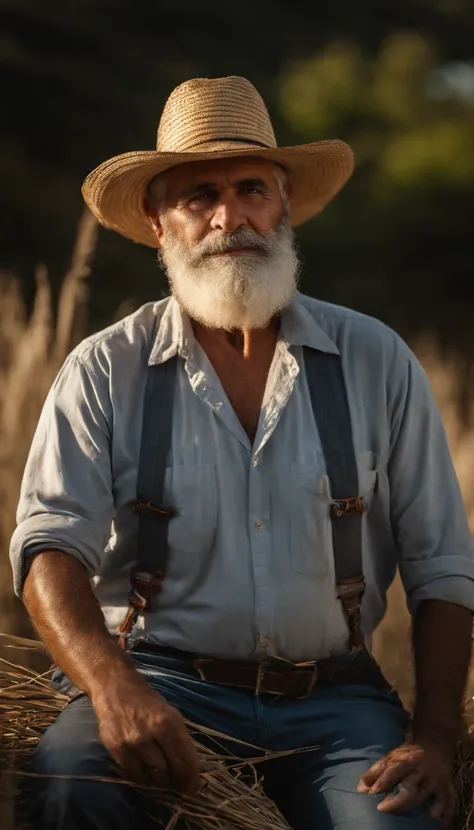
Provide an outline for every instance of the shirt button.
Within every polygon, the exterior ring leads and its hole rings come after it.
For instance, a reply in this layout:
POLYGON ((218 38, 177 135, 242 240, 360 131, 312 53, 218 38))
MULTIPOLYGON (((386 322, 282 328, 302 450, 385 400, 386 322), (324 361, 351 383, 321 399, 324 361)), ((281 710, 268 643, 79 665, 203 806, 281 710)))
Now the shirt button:
POLYGON ((259 646, 263 648, 264 648, 268 647, 269 643, 269 638, 266 636, 261 636, 259 639, 259 646))
POLYGON ((262 529, 264 525, 263 526, 263 522, 259 519, 256 519, 254 523, 254 527, 258 530, 262 529))

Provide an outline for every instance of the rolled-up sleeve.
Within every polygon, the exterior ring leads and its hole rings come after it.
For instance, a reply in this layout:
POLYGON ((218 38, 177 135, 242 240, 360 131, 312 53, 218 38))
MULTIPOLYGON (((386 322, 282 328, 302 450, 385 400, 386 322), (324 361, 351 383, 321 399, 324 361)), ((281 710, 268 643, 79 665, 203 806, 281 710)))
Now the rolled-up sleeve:
POLYGON ((388 469, 391 497, 391 517, 393 532, 398 546, 400 574, 405 588, 409 610, 414 613, 421 602, 430 599, 445 600, 474 610, 474 569, 473 546, 463 502, 440 415, 424 371, 414 356, 408 350, 398 368, 397 378, 389 389, 389 410, 391 418, 391 449, 388 469))
POLYGON ((50 549, 60 550, 76 558, 86 569, 90 577, 96 572, 109 539, 114 507, 113 500, 110 450, 111 436, 110 399, 107 377, 100 365, 93 362, 87 365, 73 352, 66 361, 56 379, 45 402, 31 447, 24 473, 17 515, 17 527, 11 541, 10 553, 16 594, 20 597, 26 572, 25 563, 26 557, 41 550, 50 549))

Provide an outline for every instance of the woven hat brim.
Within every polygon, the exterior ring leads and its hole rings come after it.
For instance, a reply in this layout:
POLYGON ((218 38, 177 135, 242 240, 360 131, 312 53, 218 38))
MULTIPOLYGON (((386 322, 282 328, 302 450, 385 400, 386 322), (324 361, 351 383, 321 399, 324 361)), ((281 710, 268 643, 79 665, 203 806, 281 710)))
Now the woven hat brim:
POLYGON ((349 179, 354 169, 354 157, 352 149, 344 142, 339 140, 331 140, 291 147, 281 147, 265 149, 232 143, 226 147, 186 153, 162 153, 155 151, 140 151, 125 153, 107 160, 90 173, 83 184, 82 192, 85 202, 101 224, 120 233, 138 243, 157 248, 158 244, 144 209, 144 198, 147 186, 153 177, 177 165, 204 160, 251 156, 269 160, 282 165, 291 173, 292 181, 290 220, 293 226, 299 225, 321 211, 334 197, 349 179))

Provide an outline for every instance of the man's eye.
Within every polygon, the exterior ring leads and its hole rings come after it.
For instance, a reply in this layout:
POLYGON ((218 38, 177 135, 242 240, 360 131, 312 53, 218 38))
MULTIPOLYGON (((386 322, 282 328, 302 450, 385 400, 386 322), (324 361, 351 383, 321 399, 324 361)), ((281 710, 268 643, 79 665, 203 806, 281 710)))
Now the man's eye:
POLYGON ((188 207, 195 207, 199 208, 205 205, 210 203, 214 198, 214 194, 210 191, 194 195, 188 202, 188 207))
POLYGON ((256 187, 245 187, 244 189, 244 193, 251 195, 257 194, 259 195, 263 195, 264 191, 260 188, 256 187))

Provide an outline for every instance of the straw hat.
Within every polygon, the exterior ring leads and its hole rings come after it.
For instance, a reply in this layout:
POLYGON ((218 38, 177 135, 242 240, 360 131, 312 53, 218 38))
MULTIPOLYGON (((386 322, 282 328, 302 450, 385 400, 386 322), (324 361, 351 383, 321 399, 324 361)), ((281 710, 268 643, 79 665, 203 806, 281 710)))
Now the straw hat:
POLYGON ((323 209, 349 179, 354 165, 352 149, 340 140, 322 141, 295 147, 278 148, 268 112, 263 100, 253 85, 246 78, 231 76, 217 79, 192 79, 178 86, 168 98, 158 128, 156 151, 133 151, 111 158, 92 171, 86 179, 82 190, 85 201, 100 223, 140 243, 156 248, 158 244, 144 210, 144 200, 147 186, 154 176, 177 165, 203 160, 250 156, 263 158, 284 166, 291 173, 292 187, 290 218, 293 225, 298 225, 323 209))

